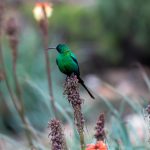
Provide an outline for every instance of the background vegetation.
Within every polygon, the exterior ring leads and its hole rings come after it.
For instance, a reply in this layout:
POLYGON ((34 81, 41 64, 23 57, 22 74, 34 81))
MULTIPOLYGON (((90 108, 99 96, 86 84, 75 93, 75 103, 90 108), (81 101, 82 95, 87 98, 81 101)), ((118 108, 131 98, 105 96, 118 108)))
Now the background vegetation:
MULTIPOLYGON (((150 27, 150 1, 146 0, 124 0, 87 1, 52 1, 53 5, 53 11, 52 15, 49 19, 49 46, 54 47, 59 43, 67 43, 75 54, 77 55, 80 66, 82 76, 88 86, 93 92, 97 99, 92 101, 85 91, 81 87, 81 95, 84 100, 83 111, 86 126, 85 131, 86 143, 90 143, 94 142, 94 128, 100 112, 104 112, 106 120, 106 141, 110 150, 132 150, 137 149, 142 150, 149 149, 148 137, 150 136, 148 132, 149 120, 144 120, 143 110, 147 105, 149 101, 149 65, 150 53, 149 49, 150 45, 149 37, 150 27), (143 67, 137 67, 137 63, 141 63, 143 67)), ((36 21, 33 16, 33 9, 36 1, 10 0, 6 0, 5 7, 3 31, 4 32, 8 18, 13 17, 17 18, 20 27, 19 32, 19 45, 18 50, 17 73, 18 79, 22 90, 26 117, 29 119, 40 140, 39 142, 35 141, 35 145, 39 146, 42 149, 49 149, 48 132, 47 126, 48 121, 52 119, 53 114, 49 99, 49 94, 43 49, 44 49, 41 31, 36 21)), ((18 115, 12 102, 5 83, 3 79, 0 83, 0 89, 1 93, 0 98, 0 149, 10 150, 13 149, 28 149, 24 135, 23 124, 18 115)), ((56 60, 57 51, 49 51, 51 70, 53 91, 59 116, 64 125, 67 143, 72 150, 80 149, 79 140, 76 130, 74 128, 73 111, 63 94, 63 85, 66 77, 57 69, 56 60)), ((4 56, 5 66, 7 72, 9 83, 15 93, 15 86, 12 74, 12 60, 11 51, 7 36, 3 33, 2 42, 2 48, 4 56)))

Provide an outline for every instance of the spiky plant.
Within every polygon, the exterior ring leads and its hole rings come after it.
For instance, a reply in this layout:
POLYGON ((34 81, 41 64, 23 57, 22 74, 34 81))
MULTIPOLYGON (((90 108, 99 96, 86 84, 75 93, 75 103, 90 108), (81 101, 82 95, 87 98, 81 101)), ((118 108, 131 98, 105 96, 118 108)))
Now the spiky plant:
POLYGON ((69 104, 70 102, 72 106, 74 111, 74 118, 75 122, 80 138, 81 149, 83 150, 85 149, 84 134, 84 121, 82 112, 81 107, 83 101, 82 100, 79 93, 79 85, 78 80, 76 75, 72 75, 72 76, 66 78, 66 81, 64 85, 64 95, 67 95, 67 100, 68 98, 69 104))
POLYGON ((50 137, 51 146, 52 150, 67 150, 67 147, 63 131, 62 126, 60 121, 56 119, 51 120, 48 124, 48 128, 50 129, 49 137, 50 137))

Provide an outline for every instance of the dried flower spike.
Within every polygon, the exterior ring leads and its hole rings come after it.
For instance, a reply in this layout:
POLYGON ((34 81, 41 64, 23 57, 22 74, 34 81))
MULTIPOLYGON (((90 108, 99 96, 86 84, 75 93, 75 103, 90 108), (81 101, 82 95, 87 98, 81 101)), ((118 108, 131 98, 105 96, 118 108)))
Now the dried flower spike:
POLYGON ((78 80, 76 75, 72 75, 74 76, 68 77, 67 76, 66 81, 64 87, 65 87, 64 94, 65 95, 67 95, 67 100, 68 98, 69 103, 71 103, 74 110, 74 117, 77 127, 79 131, 82 131, 84 127, 84 121, 83 116, 81 111, 81 107, 82 101, 79 94, 79 87, 78 80))
POLYGON ((64 87, 64 95, 67 95, 67 100, 68 98, 69 104, 70 102, 74 110, 74 117, 75 123, 77 127, 78 132, 80 137, 81 149, 85 149, 84 136, 83 131, 84 133, 84 120, 83 115, 81 109, 82 100, 81 100, 79 92, 79 85, 78 80, 76 75, 72 75, 72 76, 66 78, 66 81, 64 87))
POLYGON ((79 87, 78 80, 76 75, 72 75, 71 77, 67 77, 66 80, 64 87, 65 88, 64 93, 65 96, 66 94, 69 102, 70 103, 72 104, 72 106, 81 105, 82 103, 82 101, 79 94, 79 87))
POLYGON ((67 150, 67 148, 63 132, 62 128, 61 123, 59 120, 55 119, 51 120, 48 124, 48 126, 50 130, 49 137, 51 137, 52 149, 53 150, 67 150))
POLYGON ((148 115, 150 115, 150 103, 145 109, 148 115))
POLYGON ((99 117, 95 128, 96 132, 95 135, 94 135, 98 142, 100 140, 104 141, 105 135, 104 126, 105 122, 104 113, 101 113, 99 117))

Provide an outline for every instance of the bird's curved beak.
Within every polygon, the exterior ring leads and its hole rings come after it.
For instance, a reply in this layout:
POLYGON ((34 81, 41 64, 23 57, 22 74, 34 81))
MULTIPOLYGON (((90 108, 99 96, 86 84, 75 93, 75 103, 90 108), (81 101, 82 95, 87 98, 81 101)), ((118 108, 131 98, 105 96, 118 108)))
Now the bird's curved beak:
POLYGON ((55 49, 57 48, 47 48, 47 50, 55 49))

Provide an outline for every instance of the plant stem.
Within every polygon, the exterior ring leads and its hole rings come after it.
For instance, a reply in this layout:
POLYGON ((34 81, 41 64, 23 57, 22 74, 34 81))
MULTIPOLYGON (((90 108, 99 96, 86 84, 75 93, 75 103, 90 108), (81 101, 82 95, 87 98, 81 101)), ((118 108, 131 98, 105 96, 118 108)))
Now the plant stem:
POLYGON ((5 67, 3 56, 2 48, 1 43, 1 30, 0 32, 0 59, 2 67, 3 72, 5 79, 6 85, 11 98, 14 104, 15 108, 19 111, 20 111, 20 109, 18 105, 17 106, 16 98, 13 94, 13 93, 9 84, 6 72, 5 67))
POLYGON ((79 132, 80 140, 81 150, 85 150, 86 146, 85 148, 84 136, 83 132, 79 132))
POLYGON ((33 147, 32 136, 31 130, 28 128, 30 128, 26 117, 25 114, 25 110, 23 101, 22 96, 21 89, 18 81, 16 68, 17 58, 17 45, 14 46, 10 48, 12 48, 13 66, 13 73, 16 89, 16 90, 18 98, 20 101, 19 100, 20 106, 20 111, 17 112, 21 115, 20 116, 22 121, 24 125, 26 136, 28 140, 29 145, 32 147, 33 147))
POLYGON ((48 82, 49 92, 50 96, 50 100, 52 107, 54 115, 55 118, 57 115, 57 111, 55 105, 55 100, 54 98, 52 84, 51 75, 50 60, 47 49, 48 47, 48 21, 46 15, 45 9, 43 6, 44 18, 45 19, 41 20, 40 25, 43 35, 44 48, 44 52, 46 65, 47 74, 48 82))
MULTIPOLYGON (((3 73, 4 75, 7 88, 13 103, 22 121, 25 126, 25 131, 29 145, 32 147, 33 147, 32 138, 30 134, 29 135, 30 130, 29 132, 29 127, 25 118, 24 109, 23 110, 23 105, 19 105, 17 98, 13 93, 13 92, 8 81, 7 73, 6 72, 4 60, 3 56, 2 45, 1 40, 2 42, 2 32, 0 27, 0 57, 3 73)), ((16 66, 14 65, 13 64, 14 70, 14 71, 16 70, 16 66)), ((17 82, 16 73, 15 75, 16 80, 17 82)), ((18 82, 17 85, 18 87, 18 82)))
POLYGON ((3 56, 1 45, 1 42, 0 45, 0 58, 1 62, 4 75, 7 88, 10 95, 13 103, 23 123, 25 128, 25 131, 28 142, 31 147, 34 147, 32 141, 31 132, 30 134, 29 126, 27 122, 27 119, 25 117, 24 110, 22 109, 23 107, 19 105, 18 106, 18 101, 16 97, 13 93, 13 91, 12 91, 8 81, 8 78, 6 73, 4 61, 3 56))
POLYGON ((64 87, 64 94, 67 95, 67 100, 68 98, 69 104, 70 102, 72 106, 74 111, 74 118, 77 129, 79 135, 80 141, 81 150, 85 150, 84 132, 84 120, 82 112, 82 108, 81 106, 83 101, 81 100, 79 92, 79 85, 78 81, 77 76, 73 75, 74 76, 67 77, 66 80, 64 87))
POLYGON ((21 112, 20 112, 22 115, 23 117, 25 113, 23 101, 21 93, 21 89, 18 81, 17 75, 16 71, 17 73, 16 69, 17 57, 17 47, 12 47, 12 51, 13 63, 13 75, 15 83, 17 95, 19 100, 20 100, 21 110, 21 112))
POLYGON ((83 117, 82 119, 83 116, 81 110, 81 106, 77 106, 79 105, 73 107, 74 109, 74 116, 76 120, 76 126, 79 134, 80 142, 81 150, 85 150, 85 145, 84 136, 84 132, 83 127, 84 129, 83 124, 83 117))
POLYGON ((45 47, 44 45, 45 49, 44 52, 45 56, 46 66, 48 79, 48 83, 49 89, 50 99, 52 106, 53 111, 54 113, 55 118, 56 116, 56 110, 55 103, 54 99, 52 86, 51 75, 50 64, 50 60, 48 55, 48 51, 46 49, 48 46, 48 35, 45 35, 44 38, 44 43, 45 47))

